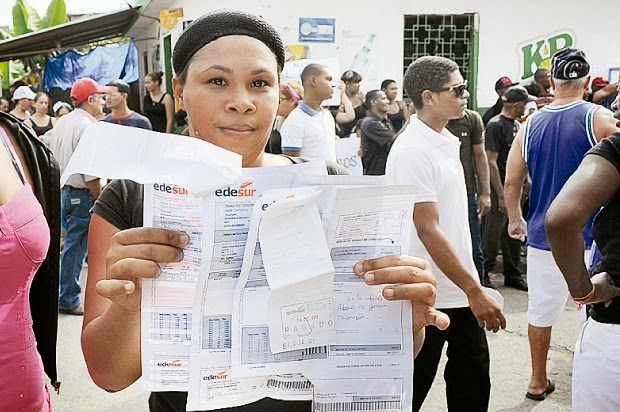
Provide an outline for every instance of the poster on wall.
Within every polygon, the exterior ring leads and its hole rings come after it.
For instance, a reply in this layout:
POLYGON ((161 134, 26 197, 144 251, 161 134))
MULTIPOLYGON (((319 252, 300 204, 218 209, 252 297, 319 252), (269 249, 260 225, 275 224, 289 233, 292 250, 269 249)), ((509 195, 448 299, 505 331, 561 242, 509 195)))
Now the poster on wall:
POLYGON ((335 43, 335 19, 325 18, 299 18, 299 42, 335 43))

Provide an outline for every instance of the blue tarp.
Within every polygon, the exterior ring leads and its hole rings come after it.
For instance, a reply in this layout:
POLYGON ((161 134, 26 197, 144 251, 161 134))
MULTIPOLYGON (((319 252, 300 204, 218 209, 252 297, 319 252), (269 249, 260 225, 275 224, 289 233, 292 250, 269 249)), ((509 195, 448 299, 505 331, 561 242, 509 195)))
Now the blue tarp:
POLYGON ((48 91, 52 88, 59 88, 63 90, 70 89, 75 81, 80 78, 89 77, 103 85, 120 78, 130 84, 139 80, 138 56, 138 50, 134 42, 128 42, 116 47, 98 46, 85 55, 71 50, 56 57, 48 57, 45 64, 44 89, 48 91))

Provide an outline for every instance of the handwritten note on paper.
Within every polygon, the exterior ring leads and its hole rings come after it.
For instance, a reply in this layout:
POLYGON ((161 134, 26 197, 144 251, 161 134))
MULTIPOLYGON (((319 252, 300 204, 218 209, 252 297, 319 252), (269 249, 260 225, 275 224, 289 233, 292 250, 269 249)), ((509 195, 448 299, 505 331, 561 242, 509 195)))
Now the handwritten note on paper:
POLYGON ((335 343, 336 337, 334 318, 333 289, 334 270, 318 210, 316 202, 320 192, 290 196, 283 200, 277 201, 266 209, 259 227, 259 237, 267 279, 270 289, 268 312, 268 322, 270 337, 270 348, 273 353, 279 353, 294 349, 300 349, 331 344, 335 343))

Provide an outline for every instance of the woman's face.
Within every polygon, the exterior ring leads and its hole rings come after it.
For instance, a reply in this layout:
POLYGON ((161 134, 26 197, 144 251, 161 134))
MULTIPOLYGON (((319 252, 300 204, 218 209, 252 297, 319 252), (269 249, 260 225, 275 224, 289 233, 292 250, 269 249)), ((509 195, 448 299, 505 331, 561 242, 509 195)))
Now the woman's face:
POLYGON ((35 101, 34 106, 37 113, 43 114, 47 114, 48 112, 49 101, 48 96, 44 95, 41 95, 37 101, 35 101))
POLYGON ((359 93, 360 87, 360 82, 352 82, 350 83, 346 83, 346 90, 348 93, 349 94, 353 95, 359 93))
POLYGON ((392 82, 387 85, 383 90, 386 95, 390 101, 393 101, 396 97, 398 92, 398 88, 396 84, 397 83, 392 82))
POLYGON ((290 96, 286 90, 280 89, 279 96, 280 101, 277 112, 277 115, 281 116, 285 118, 290 114, 290 112, 296 108, 298 103, 290 96))
POLYGON ((251 37, 234 35, 222 37, 208 44, 196 53, 190 61, 185 84, 181 85, 176 77, 173 81, 173 89, 183 108, 187 112, 190 135, 242 155, 244 167, 262 166, 263 149, 269 136, 278 105, 279 92, 277 62, 274 54, 265 44, 251 37))
POLYGON ((159 86, 158 82, 154 81, 150 76, 146 76, 145 79, 145 89, 146 87, 147 91, 152 92, 159 86))
POLYGON ((55 117, 59 118, 69 113, 69 109, 63 106, 57 112, 57 116, 55 117))

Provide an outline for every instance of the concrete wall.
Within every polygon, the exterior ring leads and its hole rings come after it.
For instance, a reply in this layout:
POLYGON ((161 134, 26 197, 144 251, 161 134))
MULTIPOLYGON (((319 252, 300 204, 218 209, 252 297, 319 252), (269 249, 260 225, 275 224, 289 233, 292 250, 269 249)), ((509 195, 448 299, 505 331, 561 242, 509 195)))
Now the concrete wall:
MULTIPOLYGON (((372 64, 361 87, 366 90, 377 87, 384 78, 394 78, 401 85, 402 76, 404 15, 427 14, 450 14, 479 13, 478 107, 489 107, 497 99, 492 86, 499 77, 506 75, 514 80, 520 79, 524 73, 522 47, 532 41, 545 41, 540 48, 543 53, 550 46, 545 40, 555 34, 567 33, 574 41, 574 46, 585 50, 592 67, 591 75, 607 78, 610 67, 620 67, 620 36, 615 35, 617 2, 613 0, 601 0, 596 3, 596 12, 590 11, 584 3, 580 10, 568 3, 556 0, 548 1, 521 0, 517 1, 485 1, 439 0, 435 1, 387 0, 373 2, 345 0, 341 1, 315 0, 311 2, 292 2, 288 0, 236 0, 232 5, 230 1, 218 0, 180 0, 170 7, 183 7, 186 20, 192 20, 208 11, 220 8, 236 8, 260 15, 273 24, 280 33, 285 44, 298 44, 299 17, 332 18, 336 20, 336 34, 334 43, 307 43, 310 58, 322 58, 339 57, 341 72, 348 69, 354 57, 372 32, 376 35, 373 49, 372 64)), ((178 23, 172 32, 173 45, 182 28, 182 23, 178 23)))

